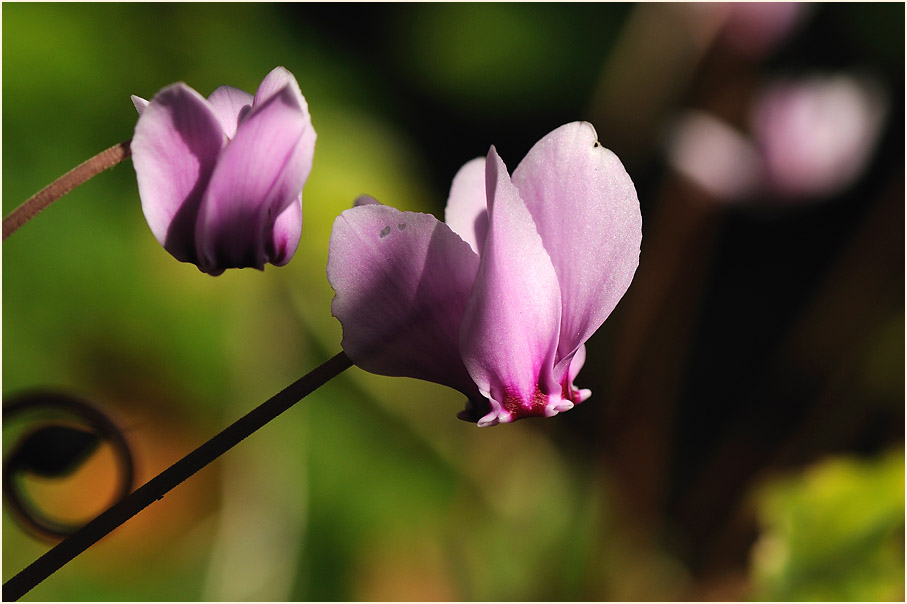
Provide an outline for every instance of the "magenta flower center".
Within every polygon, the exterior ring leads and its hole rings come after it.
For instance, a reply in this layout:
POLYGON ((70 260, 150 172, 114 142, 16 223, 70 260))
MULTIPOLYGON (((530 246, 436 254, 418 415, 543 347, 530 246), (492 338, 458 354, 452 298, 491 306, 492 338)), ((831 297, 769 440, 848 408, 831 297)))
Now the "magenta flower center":
POLYGON ((509 412, 513 420, 529 417, 544 416, 548 397, 537 388, 536 389, 530 402, 528 400, 528 407, 519 395, 510 392, 506 392, 502 403, 505 410, 509 412))

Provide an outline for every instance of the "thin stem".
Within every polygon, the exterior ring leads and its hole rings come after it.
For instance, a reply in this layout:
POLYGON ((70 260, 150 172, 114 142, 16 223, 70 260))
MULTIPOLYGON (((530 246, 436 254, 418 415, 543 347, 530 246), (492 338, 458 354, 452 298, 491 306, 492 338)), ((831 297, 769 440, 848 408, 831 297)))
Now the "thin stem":
POLYGON ((79 165, 56 180, 23 203, 3 219, 2 241, 51 204, 91 178, 116 165, 131 155, 130 139, 109 148, 79 165))
POLYGON ((17 600, 72 559, 152 503, 163 498, 165 494, 312 392, 352 365, 345 353, 341 352, 257 407, 202 445, 175 463, 54 547, 6 582, 3 586, 2 597, 3 601, 17 600))

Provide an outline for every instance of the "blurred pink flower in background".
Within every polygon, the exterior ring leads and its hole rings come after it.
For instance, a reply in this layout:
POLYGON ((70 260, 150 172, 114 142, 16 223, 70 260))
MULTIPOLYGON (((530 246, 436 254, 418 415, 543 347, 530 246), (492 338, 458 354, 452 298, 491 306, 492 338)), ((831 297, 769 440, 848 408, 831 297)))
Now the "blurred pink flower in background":
POLYGON ((853 183, 863 172, 877 144, 887 110, 887 98, 879 84, 870 78, 850 75, 816 76, 799 79, 783 79, 768 84, 756 98, 752 113, 752 126, 754 137, 763 158, 768 187, 785 196, 824 196, 836 193, 853 183))
POLYGON ((750 136, 716 117, 704 112, 690 111, 681 114, 670 130, 666 147, 667 162, 676 170, 715 198, 725 201, 745 200, 757 195, 806 200, 834 195, 853 183, 864 171, 879 140, 888 104, 887 97, 880 86, 871 78, 848 75, 824 76, 815 75, 798 79, 780 79, 765 85, 752 102, 750 136))
POLYGON ((729 201, 748 198, 761 186, 761 160, 756 147, 748 137, 721 120, 705 112, 690 110, 677 119, 671 131, 666 153, 669 165, 715 198, 729 201))
POLYGON ((755 59, 761 58, 771 53, 794 31, 810 9, 809 4, 796 2, 743 2, 739 3, 727 3, 712 5, 713 10, 726 10, 725 23, 718 37, 722 43, 733 48, 740 53, 755 59))

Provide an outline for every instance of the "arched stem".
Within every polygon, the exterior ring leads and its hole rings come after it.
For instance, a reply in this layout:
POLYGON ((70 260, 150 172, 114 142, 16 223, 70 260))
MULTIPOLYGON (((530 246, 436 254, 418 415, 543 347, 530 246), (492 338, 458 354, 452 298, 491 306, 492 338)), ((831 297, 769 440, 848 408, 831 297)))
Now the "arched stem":
POLYGON ((352 362, 342 351, 257 407, 104 512, 58 544, 2 585, 2 598, 5 602, 17 600, 64 565, 122 524, 191 476, 312 392, 351 366, 352 362))
POLYGON ((131 155, 130 139, 109 148, 79 165, 56 180, 23 203, 3 219, 2 238, 4 240, 37 214, 78 186, 95 176, 119 163, 131 155))

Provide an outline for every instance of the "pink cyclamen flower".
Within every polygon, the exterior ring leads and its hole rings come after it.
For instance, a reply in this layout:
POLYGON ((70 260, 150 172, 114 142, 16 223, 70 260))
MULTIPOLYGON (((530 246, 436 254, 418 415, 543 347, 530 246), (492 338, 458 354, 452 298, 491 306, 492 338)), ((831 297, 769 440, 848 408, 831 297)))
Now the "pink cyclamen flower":
POLYGON ((377 374, 414 377, 450 386, 470 397, 461 419, 489 426, 531 416, 553 416, 590 397, 591 391, 578 389, 573 383, 585 359, 585 342, 605 321, 629 286, 638 264, 641 240, 641 214, 634 185, 618 158, 599 144, 593 126, 578 121, 561 127, 537 142, 511 176, 495 149, 463 166, 453 180, 444 224, 429 214, 398 211, 365 198, 335 219, 330 243, 327 274, 335 293, 331 311, 342 323, 344 352, 361 368, 377 374))
POLYGON ((292 73, 278 66, 265 77, 254 96, 226 85, 218 88, 206 99, 181 81, 163 88, 149 102, 135 96, 131 97, 140 115, 131 146, 143 211, 155 238, 178 260, 195 264, 202 271, 216 276, 228 268, 254 267, 262 270, 265 264, 286 265, 298 246, 302 225, 301 191, 311 169, 316 137, 305 100, 292 73))

